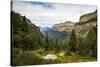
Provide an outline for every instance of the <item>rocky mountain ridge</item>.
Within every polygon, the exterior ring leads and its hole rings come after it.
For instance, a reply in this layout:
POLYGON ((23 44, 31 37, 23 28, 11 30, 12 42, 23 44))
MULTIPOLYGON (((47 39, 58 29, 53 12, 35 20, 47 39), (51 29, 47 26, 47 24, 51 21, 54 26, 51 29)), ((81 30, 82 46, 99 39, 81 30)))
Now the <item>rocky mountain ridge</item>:
POLYGON ((75 24, 74 29, 76 33, 77 37, 83 37, 84 38, 86 36, 90 29, 97 26, 97 10, 91 13, 87 14, 81 16, 80 19, 79 23, 75 24))
POLYGON ((63 23, 53 25, 53 29, 57 31, 63 31, 70 32, 74 29, 76 33, 77 36, 80 37, 85 37, 88 32, 92 27, 96 27, 97 25, 97 10, 91 13, 85 14, 81 16, 80 15, 80 19, 79 22, 75 23, 76 22, 67 21, 63 23))
POLYGON ((66 22, 58 24, 53 25, 53 27, 52 28, 57 31, 64 31, 71 32, 74 27, 74 24, 76 24, 70 21, 66 21, 66 22))

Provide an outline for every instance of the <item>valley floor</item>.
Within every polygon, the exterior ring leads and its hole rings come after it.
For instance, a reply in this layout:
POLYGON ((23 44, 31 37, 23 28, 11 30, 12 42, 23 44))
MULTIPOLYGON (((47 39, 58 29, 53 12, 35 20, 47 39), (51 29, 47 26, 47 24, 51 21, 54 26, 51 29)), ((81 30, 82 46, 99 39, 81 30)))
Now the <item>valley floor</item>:
POLYGON ((17 48, 13 48, 12 55, 13 56, 12 59, 13 59, 12 64, 15 65, 34 65, 45 64, 49 64, 64 63, 68 63, 79 62, 83 62, 96 61, 96 58, 92 57, 82 56, 72 53, 72 55, 68 56, 69 55, 65 55, 65 51, 58 51, 60 52, 52 51, 44 51, 43 49, 39 49, 34 51, 22 50, 17 48))

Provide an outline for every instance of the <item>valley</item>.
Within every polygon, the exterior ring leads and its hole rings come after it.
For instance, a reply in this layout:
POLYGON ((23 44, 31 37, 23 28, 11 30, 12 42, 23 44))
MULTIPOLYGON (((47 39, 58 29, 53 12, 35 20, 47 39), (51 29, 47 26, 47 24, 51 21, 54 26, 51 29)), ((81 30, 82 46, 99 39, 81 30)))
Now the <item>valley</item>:
POLYGON ((37 26, 30 21, 29 19, 24 16, 20 16, 22 15, 13 11, 11 13, 12 33, 11 31, 12 39, 11 37, 12 49, 12 64, 13 66, 26 65, 31 65, 44 64, 48 64, 65 63, 81 62, 96 61, 97 61, 97 10, 93 12, 83 15, 80 17, 80 21, 75 23, 70 21, 66 21, 63 23, 55 24, 50 28, 51 27, 46 27, 42 28, 37 26))

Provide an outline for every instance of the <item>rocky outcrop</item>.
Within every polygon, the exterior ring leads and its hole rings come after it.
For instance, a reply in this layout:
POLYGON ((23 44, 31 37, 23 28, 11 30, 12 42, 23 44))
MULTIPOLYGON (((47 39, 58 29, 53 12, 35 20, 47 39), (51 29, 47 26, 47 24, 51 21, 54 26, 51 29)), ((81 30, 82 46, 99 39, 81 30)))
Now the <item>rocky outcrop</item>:
POLYGON ((96 27, 97 25, 97 9, 95 12, 87 14, 81 16, 80 19, 79 23, 76 23, 74 29, 76 33, 77 37, 83 37, 84 38, 92 27, 96 27))
POLYGON ((63 31, 70 32, 74 29, 76 33, 77 37, 85 37, 89 31, 92 27, 96 27, 97 25, 97 10, 91 13, 85 14, 81 16, 80 15, 80 19, 79 22, 75 23, 76 22, 67 21, 63 23, 57 24, 56 23, 53 27, 54 30, 59 31, 63 31))
POLYGON ((74 25, 75 23, 68 21, 66 21, 66 22, 58 24, 55 24, 52 28, 57 31, 64 31, 71 32, 74 27, 74 25))
POLYGON ((87 21, 96 17, 97 17, 97 10, 93 12, 88 14, 82 15, 80 18, 80 23, 83 23, 87 21))

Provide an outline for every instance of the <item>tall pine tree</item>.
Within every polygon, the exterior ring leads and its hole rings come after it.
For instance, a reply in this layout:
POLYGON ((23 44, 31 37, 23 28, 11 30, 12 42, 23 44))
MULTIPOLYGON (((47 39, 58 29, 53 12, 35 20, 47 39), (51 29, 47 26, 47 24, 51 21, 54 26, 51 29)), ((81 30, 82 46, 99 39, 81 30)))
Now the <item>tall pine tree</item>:
POLYGON ((70 48, 70 51, 75 52, 76 48, 76 43, 77 43, 76 39, 76 35, 74 30, 72 30, 72 31, 69 44, 70 48))

